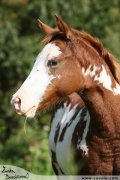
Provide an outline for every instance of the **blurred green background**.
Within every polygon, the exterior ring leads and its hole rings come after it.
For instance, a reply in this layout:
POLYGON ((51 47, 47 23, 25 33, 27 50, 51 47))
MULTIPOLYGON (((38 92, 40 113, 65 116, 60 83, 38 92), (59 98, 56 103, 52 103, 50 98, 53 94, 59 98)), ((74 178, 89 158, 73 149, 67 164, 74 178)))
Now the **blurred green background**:
POLYGON ((14 113, 10 104, 10 100, 12 95, 18 88, 28 75, 36 56, 39 52, 41 48, 40 42, 43 38, 43 34, 38 27, 36 19, 39 18, 46 23, 54 27, 55 27, 55 20, 54 16, 55 14, 59 15, 69 24, 75 28, 84 30, 100 39, 110 52, 120 59, 120 0, 68 0, 5 0, 0 0, 0 164, 9 164, 21 167, 33 173, 46 175, 53 174, 48 149, 48 135, 50 124, 50 114, 46 114, 38 119, 30 120, 27 123, 27 134, 26 136, 23 127, 25 119, 24 117, 19 117, 14 113))

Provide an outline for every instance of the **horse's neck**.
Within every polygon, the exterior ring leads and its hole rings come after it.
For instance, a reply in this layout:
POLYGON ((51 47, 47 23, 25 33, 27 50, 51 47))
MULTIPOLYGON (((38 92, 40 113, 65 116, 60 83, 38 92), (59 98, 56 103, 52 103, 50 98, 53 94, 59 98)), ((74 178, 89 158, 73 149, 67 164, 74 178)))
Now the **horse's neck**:
POLYGON ((82 96, 89 111, 91 119, 91 128, 95 133, 101 135, 99 136, 105 137, 116 136, 120 130, 120 95, 114 95, 111 91, 107 90, 102 87, 102 89, 98 88, 96 88, 90 89, 84 92, 82 96))

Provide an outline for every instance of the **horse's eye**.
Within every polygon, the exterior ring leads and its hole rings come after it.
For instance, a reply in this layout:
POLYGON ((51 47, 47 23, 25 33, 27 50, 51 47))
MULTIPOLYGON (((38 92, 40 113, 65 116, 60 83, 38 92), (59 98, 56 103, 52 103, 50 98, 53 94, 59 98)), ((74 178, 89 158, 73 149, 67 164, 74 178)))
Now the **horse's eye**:
POLYGON ((54 67, 58 65, 57 61, 54 59, 52 59, 48 61, 47 66, 50 67, 54 67))

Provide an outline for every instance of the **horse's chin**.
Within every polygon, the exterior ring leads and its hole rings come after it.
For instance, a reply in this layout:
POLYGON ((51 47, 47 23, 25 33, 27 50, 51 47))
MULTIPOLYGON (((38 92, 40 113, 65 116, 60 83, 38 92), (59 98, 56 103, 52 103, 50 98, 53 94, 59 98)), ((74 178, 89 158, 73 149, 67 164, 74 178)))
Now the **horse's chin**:
POLYGON ((37 107, 35 106, 34 106, 22 115, 26 116, 25 117, 30 119, 35 117, 37 111, 37 107))
POLYGON ((27 113, 23 115, 28 119, 29 118, 30 119, 35 117, 36 113, 32 112, 31 114, 31 112, 27 112, 27 113))

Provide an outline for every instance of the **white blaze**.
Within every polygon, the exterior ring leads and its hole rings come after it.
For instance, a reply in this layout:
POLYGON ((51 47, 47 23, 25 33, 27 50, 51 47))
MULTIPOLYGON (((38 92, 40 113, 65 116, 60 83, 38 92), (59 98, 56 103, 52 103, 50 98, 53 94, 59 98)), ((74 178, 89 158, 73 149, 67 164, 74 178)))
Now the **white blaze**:
POLYGON ((60 48, 54 44, 52 43, 48 43, 44 48, 41 53, 39 53, 36 59, 36 61, 31 72, 30 73, 28 77, 20 88, 13 96, 12 101, 14 101, 14 100, 17 96, 21 98, 21 112, 26 112, 33 107, 35 107, 32 113, 28 114, 28 116, 33 117, 35 114, 37 107, 39 104, 43 99, 43 97, 48 86, 55 77, 54 76, 50 74, 49 69, 47 66, 47 62, 53 58, 54 58, 58 57, 61 53, 60 48))

